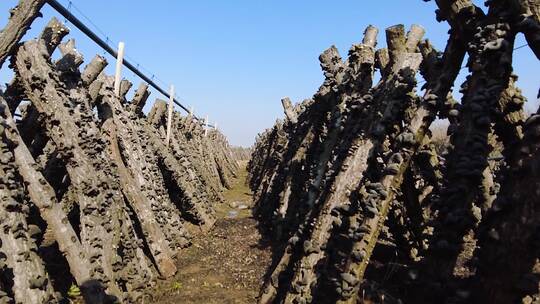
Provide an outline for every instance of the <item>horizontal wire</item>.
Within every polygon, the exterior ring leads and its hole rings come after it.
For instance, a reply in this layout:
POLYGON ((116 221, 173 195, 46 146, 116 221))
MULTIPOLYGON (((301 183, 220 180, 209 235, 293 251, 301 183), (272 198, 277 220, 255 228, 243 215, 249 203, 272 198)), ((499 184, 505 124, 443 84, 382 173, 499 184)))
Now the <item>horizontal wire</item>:
MULTIPOLYGON (((115 49, 115 42, 89 17, 79 8, 70 0, 68 3, 68 11, 72 8, 81 16, 106 40, 106 44, 110 46, 111 48, 115 49), (113 45, 109 44, 112 43, 113 45)), ((140 69, 153 76, 150 78, 164 86, 169 86, 166 82, 160 78, 156 76, 156 74, 151 71, 137 61, 135 61, 131 56, 125 55, 124 57, 128 60, 134 64, 140 69)), ((180 104, 184 100, 179 97, 176 93, 174 97, 180 104)), ((213 127, 212 125, 208 124, 209 127, 213 127)), ((194 108, 191 105, 190 108, 194 108)), ((203 119, 200 120, 203 121, 203 119)))

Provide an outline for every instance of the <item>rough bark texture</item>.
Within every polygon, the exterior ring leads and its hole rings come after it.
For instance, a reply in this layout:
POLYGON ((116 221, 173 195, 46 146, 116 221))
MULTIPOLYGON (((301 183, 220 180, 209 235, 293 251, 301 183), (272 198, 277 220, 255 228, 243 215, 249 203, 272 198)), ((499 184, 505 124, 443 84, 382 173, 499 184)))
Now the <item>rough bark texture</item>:
POLYGON ((534 195, 519 202, 518 195, 509 192, 535 188, 537 177, 530 170, 535 166, 536 128, 531 125, 524 138, 522 128, 524 123, 523 98, 511 69, 514 37, 517 31, 524 32, 534 52, 538 5, 533 1, 487 1, 487 13, 468 0, 453 1, 437 0, 437 19, 450 23, 449 39, 443 54, 436 51, 428 41, 421 41, 425 31, 415 24, 407 34, 403 25, 387 28, 387 49, 374 50, 376 30, 371 26, 366 29, 363 44, 353 46, 345 64, 332 47, 321 56, 321 65, 325 74, 325 81, 312 100, 293 105, 287 98, 282 100, 285 117, 257 138, 248 167, 249 181, 257 207, 257 214, 265 232, 276 240, 275 258, 261 292, 260 303, 425 303, 516 302, 531 303, 538 300, 537 252, 532 248, 535 212, 528 202, 534 201, 534 195), (437 117, 449 119, 450 145, 437 146, 429 130, 437 117), (470 75, 460 89, 464 96, 459 104, 449 95, 467 54, 470 75), (518 249, 513 258, 526 257, 506 276, 503 269, 513 268, 508 258, 511 245, 518 249), (416 96, 415 73, 419 70, 425 80, 423 98, 416 96), (369 66, 379 69, 381 81, 372 87, 369 66), (532 179, 530 185, 524 186, 525 176, 532 179), (511 202, 517 207, 504 209, 511 202))
POLYGON ((1 68, 7 57, 13 53, 16 49, 20 40, 29 28, 31 24, 36 18, 41 16, 40 10, 46 1, 44 0, 21 0, 17 6, 10 11, 11 15, 5 28, 0 33, 0 68, 1 68))
MULTIPOLYGON (((10 284, 10 289, 5 291, 0 298, 8 303, 12 302, 10 298, 17 303, 59 303, 55 294, 41 258, 36 253, 37 247, 31 234, 34 226, 28 225, 26 218, 28 217, 30 208, 24 190, 22 178, 19 174, 13 153, 18 143, 9 141, 7 133, 12 131, 4 127, 6 119, 3 114, 0 118, 0 171, 1 175, 0 182, 0 274, 0 282, 10 284)), ((8 111, 4 102, 0 106, 1 113, 8 111)))
MULTIPOLYGON (((57 284, 78 284, 87 303, 107 303, 113 298, 125 302, 136 302, 158 275, 169 278, 177 271, 173 258, 184 247, 190 244, 185 224, 192 223, 208 231, 215 222, 213 204, 221 201, 221 192, 226 184, 231 183, 238 167, 225 137, 214 129, 205 137, 202 125, 175 113, 175 126, 178 130, 171 149, 165 146, 162 127, 165 118, 155 114, 156 124, 149 123, 141 111, 148 96, 147 86, 143 85, 132 104, 113 96, 111 77, 100 76, 107 63, 98 55, 80 72, 83 56, 77 52, 73 39, 61 44, 65 32, 59 31, 22 44, 13 60, 17 90, 11 90, 17 100, 28 99, 31 103, 20 107, 23 118, 16 124, 2 95, 1 105, 3 141, 6 145, 6 163, 16 171, 7 174, 6 185, 20 192, 6 193, 6 202, 11 201, 24 206, 20 215, 11 214, 2 222, 21 231, 29 230, 33 237, 18 237, 23 243, 12 242, 7 228, 1 248, 10 258, 3 262, 1 278, 2 299, 20 302, 21 297, 32 303, 54 302, 58 299, 47 273, 49 263, 66 263, 66 274, 52 273, 57 284), (43 262, 35 252, 34 236, 48 240, 41 244, 39 250, 48 256, 43 262), (63 56, 54 63, 50 61, 50 54, 58 44, 63 56), (24 254, 27 265, 10 257, 24 254), (36 285, 26 291, 24 284, 36 285), (28 222, 44 223, 38 227, 28 222)), ((54 19, 46 28, 45 33, 58 24, 54 19)), ((11 210, 1 207, 1 212, 11 210)))
POLYGON ((15 147, 13 152, 15 164, 18 166, 20 174, 27 186, 28 195, 32 203, 38 207, 41 215, 54 234, 56 240, 59 244, 60 251, 65 255, 70 267, 72 273, 78 284, 82 284, 91 278, 90 273, 90 264, 82 249, 81 244, 74 229, 68 221, 67 215, 57 200, 54 190, 37 169, 39 167, 20 137, 17 130, 15 123, 10 114, 4 100, 0 98, 0 107, 4 107, 4 113, 1 113, 2 117, 6 123, 5 128, 5 132, 6 138, 12 142, 15 147))
POLYGON ((81 212, 81 240, 86 254, 92 262, 91 276, 105 284, 110 292, 119 298, 123 298, 122 292, 114 280, 119 276, 112 264, 121 265, 122 258, 111 249, 120 246, 120 234, 121 218, 125 216, 117 182, 111 178, 115 175, 110 172, 112 165, 104 153, 103 141, 99 137, 99 130, 93 120, 83 93, 76 89, 68 92, 62 89, 58 74, 45 59, 44 52, 44 45, 36 41, 29 41, 22 46, 17 56, 17 68, 28 97, 44 118, 50 138, 54 141, 57 150, 62 154, 65 159, 73 159, 66 166, 81 212), (79 127, 83 125, 85 129, 82 133, 79 127))
POLYGON ((96 56, 81 72, 79 68, 84 61, 73 40, 61 41, 70 31, 55 18, 48 23, 38 38, 24 43, 18 41, 37 15, 44 1, 28 1, 22 0, 1 35, 0 58, 2 63, 9 55, 15 76, 4 92, 0 92, 1 177, 0 182, 2 229, 0 236, 0 303, 57 303, 72 284, 78 285, 86 303, 138 302, 158 276, 166 279, 177 272, 174 257, 190 244, 189 226, 196 225, 206 232, 215 223, 214 204, 223 201, 221 192, 232 183, 239 167, 225 137, 216 130, 205 131, 198 121, 174 113, 174 133, 171 148, 164 145, 165 112, 152 113, 147 120, 142 111, 149 94, 148 86, 142 83, 130 104, 124 97, 132 86, 127 80, 123 80, 119 99, 112 94, 112 78, 102 73, 108 62, 101 56, 96 56), (62 55, 53 63, 51 56, 58 46, 62 55), (23 118, 16 122, 11 115, 18 109, 23 118))
MULTIPOLYGON (((285 118, 258 136, 248 166, 249 178, 261 231, 273 240, 275 256, 261 291, 259 303, 540 303, 539 197, 540 117, 537 112, 527 119, 523 109, 524 100, 511 67, 515 36, 523 32, 532 51, 540 58, 540 4, 533 0, 487 0, 484 10, 469 0, 436 0, 438 20, 450 24, 448 42, 442 54, 423 38, 425 29, 413 24, 407 33, 403 24, 386 28, 386 48, 376 50, 378 29, 368 25, 361 43, 352 46, 345 61, 333 45, 319 56, 325 80, 313 97, 295 105, 287 98, 281 99, 285 118), (469 75, 460 90, 464 98, 456 102, 450 93, 466 56, 469 75), (441 143, 431 134, 436 117, 449 120, 448 142, 441 143), (417 95, 416 75, 419 71, 425 80, 423 98, 417 95), (375 70, 380 73, 380 82, 373 84, 375 70)), ((62 43, 69 30, 53 17, 36 41, 19 42, 45 1, 21 0, 0 36, 0 66, 10 56, 15 76, 0 97, 0 303, 57 303, 72 283, 80 287, 86 303, 137 302, 157 277, 171 277, 178 270, 173 257, 190 244, 189 229, 210 230, 216 221, 214 204, 223 202, 222 191, 232 186, 245 150, 231 148, 224 135, 192 117, 173 112, 170 145, 165 145, 167 103, 157 99, 147 117, 142 113, 149 94, 148 85, 141 83, 130 102, 125 97, 133 84, 123 79, 119 96, 114 96, 112 78, 102 73, 107 63, 98 55, 80 72, 83 59, 72 39, 62 43), (51 56, 58 46, 62 56, 52 63, 51 56), (23 118, 16 122, 11 115, 18 109, 23 118)))
POLYGON ((143 109, 150 94, 150 93, 148 89, 148 85, 144 83, 141 83, 138 88, 131 102, 130 109, 139 115, 141 115, 143 109))

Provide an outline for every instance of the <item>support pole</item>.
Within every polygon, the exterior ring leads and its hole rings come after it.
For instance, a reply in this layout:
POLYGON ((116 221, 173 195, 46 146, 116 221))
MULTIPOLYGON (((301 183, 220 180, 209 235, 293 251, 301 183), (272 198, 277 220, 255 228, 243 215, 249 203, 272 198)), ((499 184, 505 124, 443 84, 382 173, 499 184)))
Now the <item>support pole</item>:
POLYGON ((171 85, 170 90, 170 96, 168 108, 167 130, 166 141, 166 145, 167 147, 169 146, 171 131, 172 121, 173 105, 175 92, 174 94, 174 87, 175 86, 171 85))
POLYGON ((121 72, 123 64, 124 50, 125 45, 124 42, 120 42, 118 46, 118 53, 116 67, 115 79, 114 88, 115 95, 120 98, 121 78, 121 72))
MULTIPOLYGON (((117 52, 113 49, 103 40, 85 25, 67 9, 63 6, 56 0, 47 0, 48 4, 81 31, 113 57, 117 58, 118 56, 117 52)), ((166 97, 170 97, 167 92, 153 81, 153 77, 151 78, 142 73, 136 66, 131 63, 127 60, 123 60, 123 64, 131 71, 140 78, 166 97)), ((174 100, 174 103, 187 112, 189 111, 188 108, 176 100, 174 100)), ((194 120, 199 120, 199 118, 193 115, 194 120)), ((0 37, 0 41, 3 41, 2 37, 0 37)), ((0 63, 2 58, 0 57, 0 63)))
POLYGON ((205 119, 205 130, 204 135, 206 138, 208 131, 208 120, 209 122, 208 118, 209 120, 208 114, 205 119))

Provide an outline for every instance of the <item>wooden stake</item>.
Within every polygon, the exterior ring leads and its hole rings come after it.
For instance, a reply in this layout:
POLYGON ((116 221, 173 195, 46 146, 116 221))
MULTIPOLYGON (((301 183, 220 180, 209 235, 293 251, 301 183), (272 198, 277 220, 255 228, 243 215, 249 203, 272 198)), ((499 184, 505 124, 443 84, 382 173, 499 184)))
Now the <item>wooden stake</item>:
POLYGON ((205 121, 205 131, 204 135, 206 138, 208 131, 208 116, 207 114, 205 121))
POLYGON ((120 98, 121 78, 121 72, 123 64, 124 50, 125 45, 124 42, 120 42, 118 46, 118 50, 116 67, 115 80, 114 87, 115 95, 120 98))
POLYGON ((166 146, 168 147, 169 145, 171 132, 172 120, 173 107, 174 95, 174 87, 175 86, 171 85, 170 90, 170 96, 168 108, 167 130, 166 141, 166 146))

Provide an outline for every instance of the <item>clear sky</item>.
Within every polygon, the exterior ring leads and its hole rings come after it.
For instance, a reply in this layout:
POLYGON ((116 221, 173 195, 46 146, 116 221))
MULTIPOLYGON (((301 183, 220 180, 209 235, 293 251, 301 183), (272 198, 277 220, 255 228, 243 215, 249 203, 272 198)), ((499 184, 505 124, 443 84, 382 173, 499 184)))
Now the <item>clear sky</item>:
MULTIPOLYGON (((448 25, 435 22, 435 3, 418 0, 357 0, 353 1, 287 0, 218 0, 177 1, 167 0, 142 1, 138 0, 72 0, 73 4, 108 36, 115 45, 121 40, 125 42, 127 56, 162 80, 165 87, 174 83, 178 95, 184 104, 194 107, 196 115, 203 116, 209 115, 211 123, 218 122, 219 127, 234 145, 251 146, 257 133, 273 125, 276 119, 283 116, 280 99, 288 95, 295 103, 313 95, 323 80, 318 61, 318 55, 334 43, 345 57, 350 46, 361 41, 364 28, 371 23, 380 28, 379 46, 384 46, 384 28, 399 23, 409 26, 413 23, 422 25, 428 30, 426 35, 438 49, 443 50, 446 42, 448 25)), ((521 77, 518 83, 528 98, 527 109, 536 111, 538 104, 536 97, 540 84, 540 63, 526 46, 515 52, 515 72, 521 77)), ((73 32, 69 37, 76 39, 77 45, 86 60, 103 53, 94 43, 68 23, 73 32)), ((35 37, 50 18, 59 15, 47 6, 43 11, 44 18, 36 21, 27 37, 35 37)), ((2 27, 7 21, 9 8, 16 6, 17 0, 1 0, 0 5, 0 23, 2 27)), ((0 73, 0 83, 8 82, 12 77, 5 64, 0 73)), ((139 80, 126 69, 123 75, 138 85, 139 80)), ((79 11, 72 7, 72 12, 88 24, 79 11)), ((156 97, 164 98, 155 92, 151 95, 150 104, 156 97)), ((524 45, 524 38, 519 36, 516 45, 524 45)), ((115 64, 109 64, 108 71, 111 75, 115 64)), ((70 0, 58 0, 67 7, 70 0)), ((457 84, 462 84, 463 76, 457 84)))

